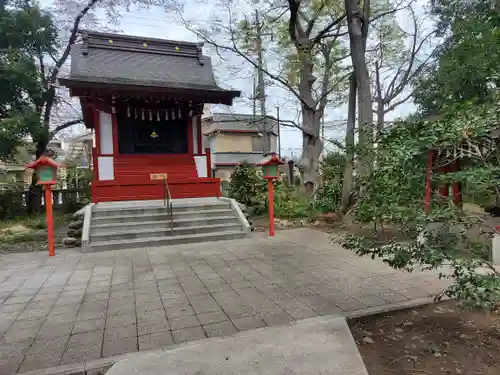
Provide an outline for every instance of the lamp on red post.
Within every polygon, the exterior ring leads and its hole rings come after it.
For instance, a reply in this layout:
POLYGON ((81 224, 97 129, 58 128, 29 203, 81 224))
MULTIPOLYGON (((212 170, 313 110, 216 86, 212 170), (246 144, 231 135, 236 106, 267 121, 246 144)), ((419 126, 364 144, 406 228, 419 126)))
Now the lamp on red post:
POLYGON ((284 164, 280 159, 278 155, 273 152, 270 156, 266 157, 263 161, 258 164, 262 167, 264 177, 267 181, 268 193, 268 201, 269 223, 269 236, 275 236, 274 221, 274 190, 273 181, 279 177, 279 172, 278 170, 279 166, 284 164))
POLYGON ((48 235, 48 244, 49 256, 55 256, 53 225, 52 200, 52 195, 51 186, 56 184, 57 170, 61 166, 49 157, 43 156, 35 161, 27 165, 26 168, 31 168, 35 170, 37 177, 37 183, 44 186, 45 194, 45 206, 48 235))

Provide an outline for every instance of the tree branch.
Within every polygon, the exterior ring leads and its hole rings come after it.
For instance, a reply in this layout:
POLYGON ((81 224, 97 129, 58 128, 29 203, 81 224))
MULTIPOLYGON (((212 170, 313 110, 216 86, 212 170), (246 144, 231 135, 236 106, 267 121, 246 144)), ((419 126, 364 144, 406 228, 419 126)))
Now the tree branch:
POLYGON ((392 104, 384 110, 384 113, 387 113, 393 110, 410 99, 413 95, 414 91, 412 90, 413 91, 406 96, 396 102, 392 104))
POLYGON ((377 60, 375 63, 375 76, 376 86, 377 104, 379 101, 383 101, 381 85, 380 76, 380 70, 379 63, 377 60))
POLYGON ((346 149, 345 145, 340 141, 334 139, 328 138, 324 138, 323 140, 333 144, 334 146, 338 147, 341 151, 345 151, 346 149))
POLYGON ((400 5, 404 3, 405 0, 400 0, 399 2, 393 9, 373 15, 370 19, 370 23, 377 21, 377 20, 386 16, 392 14, 399 12, 399 11, 404 9, 410 7, 412 3, 417 0, 412 0, 407 4, 403 7, 399 8, 400 5))
POLYGON ((323 43, 321 50, 323 56, 324 62, 324 67, 322 80, 321 85, 321 95, 319 99, 319 106, 318 108, 320 112, 321 116, 323 116, 323 111, 326 106, 327 102, 327 95, 330 76, 331 70, 333 64, 331 60, 331 53, 333 44, 330 44, 330 47, 324 44, 323 43))
MULTIPOLYGON (((75 19, 67 44, 62 54, 56 63, 54 68, 51 73, 47 83, 48 87, 48 92, 44 112, 43 121, 45 129, 48 130, 50 122, 51 111, 54 103, 56 88, 56 80, 61 67, 66 62, 71 50, 71 46, 75 43, 80 23, 82 19, 88 12, 99 0, 90 0, 84 8, 79 13, 75 19)), ((38 152, 43 152, 46 145, 39 145, 38 152)))
MULTIPOLYGON (((389 102, 396 96, 399 95, 407 84, 408 84, 410 75, 414 72, 412 71, 415 61, 416 57, 421 48, 424 43, 433 33, 429 33, 426 37, 422 39, 420 43, 418 43, 418 34, 419 28, 417 24, 417 20, 414 12, 412 6, 409 7, 412 17, 414 33, 412 41, 412 45, 408 65, 404 72, 402 78, 396 86, 393 84, 389 86, 395 87, 394 91, 386 97, 386 101, 389 102)), ((419 68, 423 68, 422 64, 419 68)))
POLYGON ((75 43, 80 23, 83 18, 89 11, 99 0, 90 0, 86 6, 81 10, 75 19, 68 41, 63 53, 56 63, 51 75, 49 79, 49 85, 54 85, 61 67, 66 61, 70 53, 72 45, 75 43))
POLYGON ((76 120, 71 120, 66 122, 62 124, 57 126, 51 133, 51 138, 57 134, 59 132, 65 129, 78 124, 83 123, 83 119, 74 119, 76 120))
POLYGON ((290 15, 290 16, 288 24, 288 31, 292 42, 296 43, 298 39, 297 36, 299 21, 298 17, 299 15, 300 0, 299 1, 293 0, 288 0, 290 15))
POLYGON ((327 34, 337 25, 338 25, 346 18, 346 14, 345 12, 339 17, 331 22, 314 37, 311 41, 312 45, 319 43, 325 36, 327 34))
POLYGON ((237 43, 234 36, 234 31, 231 25, 229 31, 231 38, 231 42, 232 46, 225 46, 218 43, 192 27, 189 24, 183 17, 179 11, 179 15, 184 25, 187 29, 195 34, 205 42, 210 45, 218 49, 232 52, 236 54, 252 65, 255 69, 260 69, 270 78, 274 80, 282 85, 286 88, 304 105, 308 108, 311 106, 304 100, 296 89, 283 78, 278 76, 259 66, 259 64, 251 59, 247 54, 242 51, 238 48, 237 43))

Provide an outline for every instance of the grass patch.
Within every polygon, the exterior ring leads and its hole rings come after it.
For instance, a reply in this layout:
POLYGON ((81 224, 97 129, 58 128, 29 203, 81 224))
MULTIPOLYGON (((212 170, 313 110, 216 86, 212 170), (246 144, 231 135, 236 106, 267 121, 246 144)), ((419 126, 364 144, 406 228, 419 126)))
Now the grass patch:
POLYGON ((13 233, 9 231, 4 232, 0 236, 0 240, 2 244, 6 244, 29 243, 45 241, 47 240, 47 234, 43 229, 38 231, 31 232, 25 233, 13 233))
MULTIPOLYGON (((47 238, 47 228, 45 214, 40 214, 31 216, 17 218, 0 223, 0 243, 3 245, 9 245, 23 243, 46 242, 47 238)), ((56 227, 64 223, 66 223, 70 220, 71 216, 70 214, 61 214, 55 213, 54 218, 54 226, 56 227)))

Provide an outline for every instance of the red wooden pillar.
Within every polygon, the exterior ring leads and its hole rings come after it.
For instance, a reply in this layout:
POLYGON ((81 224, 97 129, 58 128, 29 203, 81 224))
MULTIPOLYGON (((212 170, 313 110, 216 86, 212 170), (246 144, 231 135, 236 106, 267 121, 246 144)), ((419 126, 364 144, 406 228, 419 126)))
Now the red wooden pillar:
POLYGON ((427 166, 426 176, 425 195, 425 205, 424 205, 426 213, 430 213, 431 204, 432 192, 432 183, 431 179, 433 162, 434 156, 434 151, 428 151, 427 166))
POLYGON ((193 155, 196 151, 195 149, 194 151, 193 134, 193 117, 189 117, 188 122, 188 129, 187 133, 188 139, 188 154, 193 155))
MULTIPOLYGON (((444 197, 448 197, 449 193, 449 184, 445 183, 441 186, 440 185, 439 191, 440 195, 444 197)), ((449 171, 449 167, 446 165, 439 167, 439 169, 440 173, 444 174, 448 172, 449 171)))
POLYGON ((46 220, 48 235, 48 246, 49 256, 55 256, 54 231, 52 201, 52 196, 51 185, 45 185, 45 202, 46 220))
MULTIPOLYGON (((458 206, 462 205, 461 184, 460 182, 454 182, 452 186, 453 200, 454 204, 458 206)), ((451 171, 454 172, 458 172, 460 168, 459 163, 457 159, 456 159, 452 162, 451 167, 451 171)))
POLYGON ((268 191, 268 201, 269 229, 269 236, 273 236, 275 235, 274 214, 274 191, 273 180, 271 179, 267 179, 268 191))
POLYGON ((207 177, 210 178, 212 177, 212 173, 211 158, 211 149, 209 148, 205 148, 206 159, 207 169, 207 177))
POLYGON ((97 153, 97 149, 98 148, 94 147, 92 149, 92 171, 93 181, 97 181, 98 179, 98 164, 97 153))

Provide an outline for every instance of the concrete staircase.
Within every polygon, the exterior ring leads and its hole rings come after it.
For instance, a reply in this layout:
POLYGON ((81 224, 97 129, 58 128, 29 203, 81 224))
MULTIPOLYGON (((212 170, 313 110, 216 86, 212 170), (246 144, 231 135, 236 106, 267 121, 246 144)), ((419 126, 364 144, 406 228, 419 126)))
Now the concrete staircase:
POLYGON ((169 214, 162 201, 144 201, 140 202, 100 203, 92 206, 88 225, 88 240, 82 239, 82 252, 96 252, 110 250, 171 245, 242 238, 248 234, 249 226, 237 203, 226 198, 203 198, 201 199, 177 199, 172 201, 173 211, 172 222, 169 214))

